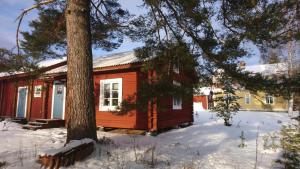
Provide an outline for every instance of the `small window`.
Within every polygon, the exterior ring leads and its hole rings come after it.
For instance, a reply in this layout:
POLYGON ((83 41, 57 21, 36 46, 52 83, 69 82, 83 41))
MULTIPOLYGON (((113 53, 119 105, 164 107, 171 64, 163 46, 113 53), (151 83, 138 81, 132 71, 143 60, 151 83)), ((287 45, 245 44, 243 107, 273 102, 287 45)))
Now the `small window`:
POLYGON ((120 106, 120 104, 122 100, 122 79, 120 78, 116 78, 118 79, 112 79, 100 80, 100 105, 99 110, 102 111, 115 111, 118 106, 120 106))
POLYGON ((36 86, 34 86, 34 97, 41 97, 42 91, 42 86, 40 85, 36 86))
POLYGON ((246 94, 245 95, 245 104, 250 104, 250 98, 252 96, 248 93, 246 94))
MULTIPOLYGON (((182 109, 182 98, 179 96, 173 96, 173 109, 175 110, 182 109)), ((176 86, 180 86, 181 84, 175 81, 173 81, 173 84, 176 86)))
POLYGON ((178 74, 179 74, 179 63, 177 62, 176 61, 173 65, 173 71, 178 74))
POLYGON ((266 97, 266 104, 273 104, 274 102, 274 97, 271 95, 267 94, 266 97))

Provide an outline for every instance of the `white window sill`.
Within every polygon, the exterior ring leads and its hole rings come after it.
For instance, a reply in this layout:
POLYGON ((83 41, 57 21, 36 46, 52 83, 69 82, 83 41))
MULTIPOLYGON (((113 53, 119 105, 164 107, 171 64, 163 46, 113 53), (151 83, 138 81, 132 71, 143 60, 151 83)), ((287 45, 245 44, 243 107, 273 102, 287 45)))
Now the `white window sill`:
POLYGON ((103 106, 105 107, 100 107, 99 111, 118 111, 117 108, 117 106, 103 106))
POLYGON ((183 108, 180 106, 173 106, 173 110, 181 110, 183 108))

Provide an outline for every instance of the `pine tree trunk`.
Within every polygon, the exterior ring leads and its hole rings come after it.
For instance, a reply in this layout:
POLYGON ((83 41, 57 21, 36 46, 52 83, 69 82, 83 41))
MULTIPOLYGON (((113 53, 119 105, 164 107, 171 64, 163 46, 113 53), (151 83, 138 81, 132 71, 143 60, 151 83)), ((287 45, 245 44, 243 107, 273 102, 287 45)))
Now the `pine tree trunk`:
POLYGON ((67 0, 67 8, 65 14, 66 18, 67 36, 67 64, 68 68, 67 75, 67 99, 66 110, 68 114, 67 119, 67 143, 71 140, 86 138, 97 139, 96 130, 94 97, 93 90, 94 92, 93 79, 93 62, 91 44, 90 15, 90 0, 67 0))

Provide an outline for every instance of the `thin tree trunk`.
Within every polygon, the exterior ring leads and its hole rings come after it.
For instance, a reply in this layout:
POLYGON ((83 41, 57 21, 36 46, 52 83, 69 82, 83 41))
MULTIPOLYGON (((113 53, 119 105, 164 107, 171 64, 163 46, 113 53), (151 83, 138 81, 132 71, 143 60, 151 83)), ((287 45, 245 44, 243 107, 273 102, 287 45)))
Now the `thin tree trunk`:
POLYGON ((97 139, 96 130, 94 97, 93 90, 94 92, 93 79, 93 67, 91 43, 90 16, 90 0, 67 0, 67 8, 65 12, 67 32, 67 64, 68 68, 67 75, 67 103, 66 107, 67 115, 67 143, 71 140, 86 138, 97 139))
POLYGON ((288 101, 288 114, 291 118, 293 116, 293 112, 294 102, 294 97, 293 93, 292 93, 289 100, 288 101))

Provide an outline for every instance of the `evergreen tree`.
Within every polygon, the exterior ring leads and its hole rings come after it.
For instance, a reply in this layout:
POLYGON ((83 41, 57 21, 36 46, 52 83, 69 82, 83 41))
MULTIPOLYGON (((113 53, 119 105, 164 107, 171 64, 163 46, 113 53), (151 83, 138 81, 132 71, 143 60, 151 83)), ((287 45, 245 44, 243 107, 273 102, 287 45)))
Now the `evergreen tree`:
POLYGON ((283 151, 280 159, 276 161, 277 163, 281 164, 282 167, 286 169, 299 169, 300 167, 300 128, 298 123, 298 126, 284 126, 281 131, 281 144, 283 151))
MULTIPOLYGON (((260 77, 247 76, 247 74, 238 70, 237 64, 239 59, 250 54, 240 46, 245 42, 252 42, 255 46, 260 46, 266 42, 271 42, 275 45, 283 42, 287 40, 287 33, 282 31, 288 23, 295 26, 299 17, 296 13, 291 13, 290 18, 285 15, 291 11, 299 11, 299 4, 296 0, 288 1, 272 1, 260 0, 258 1, 246 0, 241 3, 238 1, 216 0, 213 1, 209 0, 184 1, 180 0, 144 0, 144 6, 147 10, 147 14, 140 17, 136 22, 142 23, 140 29, 140 33, 133 35, 135 39, 144 41, 146 45, 144 49, 155 49, 159 50, 159 44, 176 40, 180 44, 188 47, 191 54, 197 58, 194 60, 200 60, 200 64, 197 68, 200 76, 203 79, 211 76, 213 67, 222 69, 233 78, 253 86, 247 85, 248 88, 253 87, 253 88, 262 87, 256 85, 257 80, 263 81, 264 79, 260 77)), ((291 33, 290 39, 297 38, 299 34, 299 27, 293 26, 289 27, 291 33)))
POLYGON ((18 71, 22 71, 24 72, 28 70, 26 69, 33 69, 35 68, 35 64, 31 62, 28 58, 23 56, 24 55, 19 55, 15 53, 12 51, 2 48, 0 48, 0 72, 10 72, 12 73, 18 71))
POLYGON ((218 95, 217 95, 214 101, 217 104, 211 110, 217 112, 217 116, 218 116, 224 119, 224 125, 227 126, 231 126, 230 120, 232 119, 233 115, 235 115, 238 111, 240 107, 240 106, 237 102, 237 101, 239 98, 239 97, 235 95, 235 90, 233 86, 233 83, 232 78, 223 74, 219 79, 219 82, 224 86, 222 87, 223 93, 218 95))
POLYGON ((97 139, 96 132, 96 127, 94 98, 93 65, 92 46, 96 48, 101 48, 105 50, 110 50, 118 47, 123 42, 123 32, 127 27, 121 24, 128 19, 129 15, 127 11, 122 10, 118 2, 114 0, 99 1, 95 0, 68 0, 64 1, 48 0, 36 0, 36 4, 29 8, 24 10, 19 19, 20 24, 24 15, 31 10, 37 8, 39 11, 39 19, 30 22, 29 26, 33 29, 29 32, 22 32, 24 39, 19 46, 17 31, 17 46, 22 48, 22 52, 17 52, 31 60, 42 60, 51 57, 57 57, 67 54, 67 62, 68 66, 67 79, 67 84, 66 111, 68 112, 67 121, 67 143, 71 140, 86 138, 97 139))

